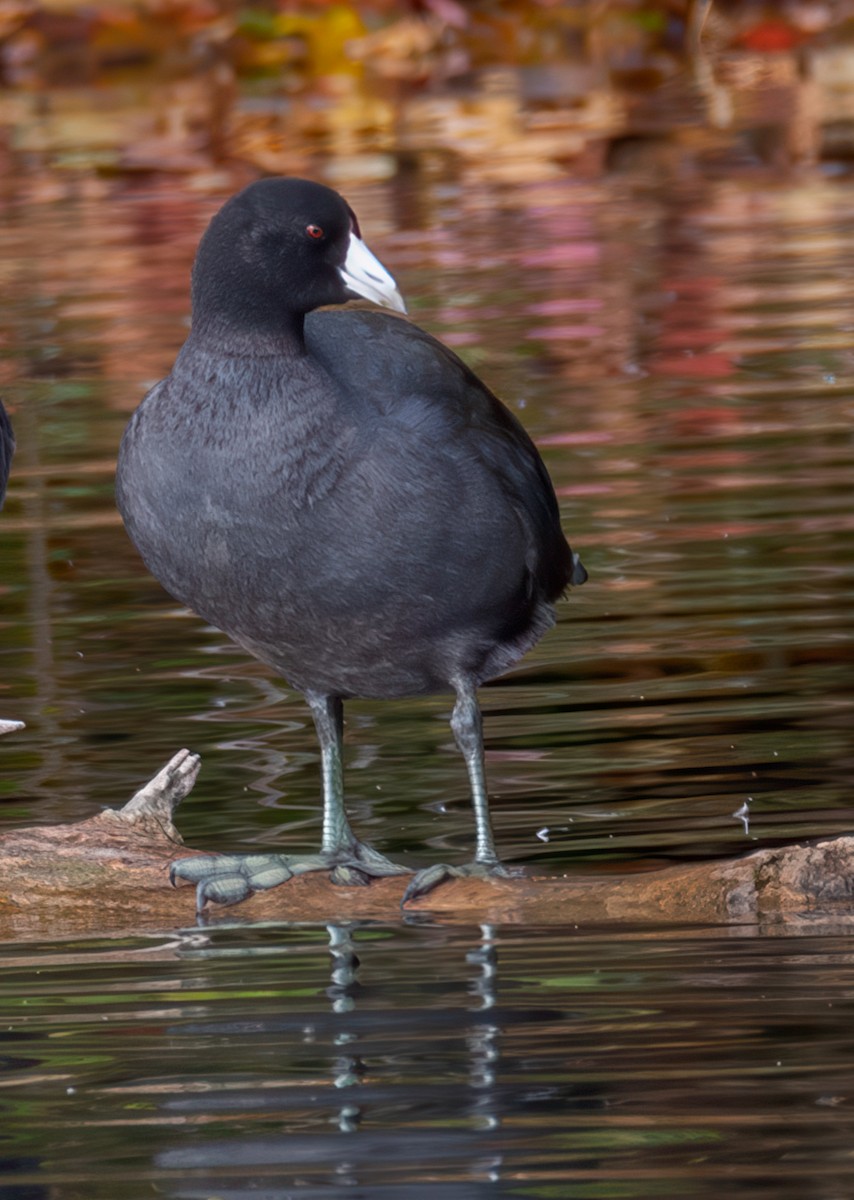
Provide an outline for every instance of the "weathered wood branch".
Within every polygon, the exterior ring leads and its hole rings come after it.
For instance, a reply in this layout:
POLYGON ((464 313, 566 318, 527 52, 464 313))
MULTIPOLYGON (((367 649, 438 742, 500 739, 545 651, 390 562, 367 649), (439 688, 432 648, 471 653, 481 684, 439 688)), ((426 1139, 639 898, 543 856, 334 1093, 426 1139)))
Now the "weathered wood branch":
MULTIPOLYGON (((724 861, 685 865, 620 876, 531 876, 507 881, 453 880, 406 910, 430 912, 434 919, 468 923, 576 924, 580 927, 598 923, 791 925, 821 915, 841 920, 854 913, 854 837, 843 836, 829 840, 767 849, 724 861)), ((0 939, 166 930, 195 923, 193 887, 171 888, 167 873, 173 859, 191 854, 172 823, 177 807, 193 786, 200 767, 199 757, 183 749, 120 810, 107 810, 76 824, 22 829, 0 835, 0 939)), ((213 909, 212 919, 321 921, 398 920, 405 877, 376 880, 367 887, 334 887, 325 875, 309 873, 271 891, 257 894, 233 910, 213 909)))

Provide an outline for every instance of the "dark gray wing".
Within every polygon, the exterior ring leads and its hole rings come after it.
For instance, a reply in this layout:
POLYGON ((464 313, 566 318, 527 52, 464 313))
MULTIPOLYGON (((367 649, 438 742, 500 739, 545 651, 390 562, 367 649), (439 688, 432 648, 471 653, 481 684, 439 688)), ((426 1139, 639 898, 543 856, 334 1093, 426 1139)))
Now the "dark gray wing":
POLYGON ((457 447, 463 442, 496 479, 528 532, 527 564, 534 589, 548 601, 556 600, 569 584, 582 584, 588 575, 571 550, 562 531, 554 488, 537 449, 519 421, 449 348, 410 322, 381 312, 344 310, 315 312, 306 319, 306 339, 309 348, 356 404, 376 407, 388 418, 419 426, 427 437, 452 439, 457 447))

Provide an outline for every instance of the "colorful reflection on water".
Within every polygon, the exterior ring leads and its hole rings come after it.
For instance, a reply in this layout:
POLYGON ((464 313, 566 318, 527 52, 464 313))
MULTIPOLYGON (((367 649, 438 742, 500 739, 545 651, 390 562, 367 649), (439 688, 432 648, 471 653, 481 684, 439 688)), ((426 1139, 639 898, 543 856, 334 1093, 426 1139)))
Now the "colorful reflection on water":
MULTIPOLYGON (((345 188, 371 245, 398 277, 415 319, 452 344, 522 418, 542 448, 592 580, 563 605, 559 626, 516 671, 483 691, 495 827, 506 859, 562 871, 734 854, 767 843, 852 829, 852 496, 854 184, 846 174, 663 179, 630 168, 598 180, 491 183, 446 171, 345 188)), ((763 940, 747 929, 681 937, 577 930, 457 930, 427 926, 353 930, 357 970, 344 929, 216 929, 163 940, 6 947, 0 984, 6 1196, 114 1197, 116 1192, 200 1196, 672 1196, 845 1194, 852 1178, 847 1118, 851 964, 841 933, 763 940)), ((0 321, 0 382, 19 436, 10 494, 0 521, 0 714, 26 720, 28 730, 0 742, 0 825, 77 820, 125 798, 182 744, 203 755, 202 778, 180 814, 187 842, 204 848, 313 847, 319 838, 318 755, 300 697, 162 594, 127 543, 111 501, 114 455, 126 418, 147 386, 167 370, 184 334, 189 266, 199 233, 223 197, 156 176, 69 184, 48 196, 7 192, 0 213, 0 258, 6 302, 0 321)), ((354 822, 380 850, 426 862, 436 849, 463 860, 472 838, 465 779, 447 728, 447 697, 392 705, 352 703, 348 721, 348 785, 354 822)))

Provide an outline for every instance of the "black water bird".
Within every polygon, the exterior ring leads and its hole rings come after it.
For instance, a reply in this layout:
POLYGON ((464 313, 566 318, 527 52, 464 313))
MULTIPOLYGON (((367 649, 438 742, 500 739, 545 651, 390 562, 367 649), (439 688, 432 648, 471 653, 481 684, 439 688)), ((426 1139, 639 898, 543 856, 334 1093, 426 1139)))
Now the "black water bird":
POLYGON ((12 459, 15 447, 15 440, 10 420, 1 400, 0 403, 0 508, 2 508, 5 497, 12 459))
POLYGON ((117 500, 128 531, 149 569, 169 592, 286 678, 305 695, 316 725, 322 755, 323 827, 320 854, 301 858, 277 854, 204 856, 178 861, 173 876, 196 882, 199 908, 209 900, 229 904, 309 870, 330 869, 332 881, 346 885, 407 871, 355 837, 344 810, 342 764, 343 701, 350 697, 397 698, 452 690, 457 695, 450 726, 468 767, 476 827, 475 861, 465 866, 437 865, 415 873, 403 901, 420 896, 449 876, 509 874, 495 852, 488 809, 477 685, 505 671, 532 647, 554 620, 553 601, 587 575, 561 533, 556 496, 537 450, 517 420, 448 348, 400 316, 365 310, 312 311, 362 297, 402 313, 405 307, 394 281, 361 240, 357 217, 337 192, 299 179, 269 179, 252 184, 223 205, 203 236, 192 272, 192 328, 170 374, 146 396, 124 433, 117 470, 117 500))

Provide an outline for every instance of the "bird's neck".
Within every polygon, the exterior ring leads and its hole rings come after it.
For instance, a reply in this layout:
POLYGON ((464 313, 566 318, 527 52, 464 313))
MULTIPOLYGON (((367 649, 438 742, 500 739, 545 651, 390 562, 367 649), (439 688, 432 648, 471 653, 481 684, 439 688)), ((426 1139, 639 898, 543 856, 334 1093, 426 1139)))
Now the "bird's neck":
POLYGON ((239 316, 213 313, 201 318, 194 317, 191 326, 190 341, 197 347, 223 356, 242 357, 288 356, 301 359, 306 353, 304 330, 304 313, 277 314, 272 318, 261 322, 255 313, 250 320, 241 320, 239 316))

